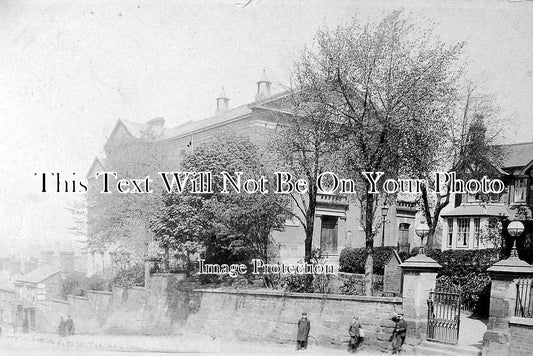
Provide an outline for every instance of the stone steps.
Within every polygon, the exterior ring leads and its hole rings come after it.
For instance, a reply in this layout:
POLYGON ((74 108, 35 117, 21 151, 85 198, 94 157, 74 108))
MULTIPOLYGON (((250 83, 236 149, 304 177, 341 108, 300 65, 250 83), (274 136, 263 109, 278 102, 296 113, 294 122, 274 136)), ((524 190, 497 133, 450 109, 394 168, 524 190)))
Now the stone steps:
POLYGON ((459 356, 457 355, 466 356, 481 356, 481 351, 478 347, 466 345, 451 345, 442 343, 425 341, 423 343, 415 347, 415 355, 434 356, 459 356))

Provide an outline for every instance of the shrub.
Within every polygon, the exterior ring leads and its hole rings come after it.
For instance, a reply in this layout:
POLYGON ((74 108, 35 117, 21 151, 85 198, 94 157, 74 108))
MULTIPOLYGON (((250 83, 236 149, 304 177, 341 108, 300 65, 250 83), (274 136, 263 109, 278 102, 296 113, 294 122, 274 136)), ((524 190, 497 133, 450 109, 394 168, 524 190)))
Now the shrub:
POLYGON ((119 270, 116 274, 111 283, 114 286, 128 288, 135 286, 144 286, 145 275, 144 274, 144 264, 140 263, 130 267, 119 270))
POLYGON ((87 290, 93 290, 102 291, 109 290, 109 284, 103 277, 96 275, 89 277, 79 274, 69 274, 62 282, 61 294, 64 299, 66 299, 68 295, 81 296, 86 296, 87 290))
MULTIPOLYGON (((365 272, 365 264, 367 256, 365 248, 344 248, 341 252, 339 262, 339 269, 341 272, 356 273, 361 274, 365 272)), ((394 247, 387 246, 385 247, 375 247, 373 253, 373 266, 375 274, 383 274, 385 265, 389 260, 394 249, 394 247)))
POLYGON ((350 295, 363 295, 364 291, 364 280, 362 279, 350 279, 345 281, 343 285, 340 288, 340 292, 341 294, 350 295))

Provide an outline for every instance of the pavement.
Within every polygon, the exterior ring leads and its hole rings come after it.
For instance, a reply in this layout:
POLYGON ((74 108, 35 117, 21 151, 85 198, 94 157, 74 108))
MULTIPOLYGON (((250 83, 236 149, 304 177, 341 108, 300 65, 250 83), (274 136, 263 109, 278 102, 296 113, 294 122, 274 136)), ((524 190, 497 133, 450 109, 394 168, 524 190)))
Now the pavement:
POLYGON ((483 334, 487 331, 487 327, 486 322, 478 319, 473 318, 467 313, 462 312, 460 316, 460 329, 458 341, 458 345, 463 346, 472 346, 481 347, 483 340, 483 334))
MULTIPOLYGON (((104 356, 131 355, 167 355, 171 354, 190 355, 283 355, 330 355, 349 354, 345 349, 324 347, 315 345, 310 345, 307 350, 297 351, 294 344, 260 343, 255 343, 233 340, 218 339, 195 334, 174 336, 167 335, 157 336, 133 335, 105 335, 87 334, 64 337, 54 334, 31 333, 27 334, 5 334, 0 337, 0 355, 20 356, 47 355, 104 356)), ((369 355, 384 354, 373 350, 367 350, 363 349, 356 354, 363 355, 369 355)))

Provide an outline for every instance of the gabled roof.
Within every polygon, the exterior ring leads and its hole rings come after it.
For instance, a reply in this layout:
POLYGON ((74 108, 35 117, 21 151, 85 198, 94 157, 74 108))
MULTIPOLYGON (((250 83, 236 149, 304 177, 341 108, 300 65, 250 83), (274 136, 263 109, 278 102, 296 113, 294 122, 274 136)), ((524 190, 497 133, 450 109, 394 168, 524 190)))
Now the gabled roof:
POLYGON ((105 169, 105 158, 104 158, 97 156, 96 156, 87 173, 86 178, 90 178, 93 177, 93 172, 97 171, 97 169, 102 168, 100 169, 105 169))
POLYGON ((447 212, 444 212, 440 215, 443 217, 452 217, 459 216, 463 217, 472 216, 481 216, 494 217, 503 216, 507 217, 509 214, 508 210, 502 205, 496 205, 488 204, 484 205, 480 204, 464 204, 466 205, 461 205, 447 212))
POLYGON ((161 126, 150 125, 146 124, 142 124, 125 120, 119 119, 119 123, 120 121, 133 138, 141 138, 144 131, 151 129, 154 134, 158 138, 164 140, 174 136, 174 129, 165 128, 161 126))
POLYGON ((61 272, 61 270, 57 268, 45 265, 40 267, 25 275, 16 278, 16 282, 29 283, 38 284, 56 274, 61 272))
POLYGON ((523 143, 504 145, 500 145, 504 150, 504 158, 502 164, 502 168, 506 168, 523 167, 527 166, 531 164, 533 160, 533 142, 527 142, 523 143))

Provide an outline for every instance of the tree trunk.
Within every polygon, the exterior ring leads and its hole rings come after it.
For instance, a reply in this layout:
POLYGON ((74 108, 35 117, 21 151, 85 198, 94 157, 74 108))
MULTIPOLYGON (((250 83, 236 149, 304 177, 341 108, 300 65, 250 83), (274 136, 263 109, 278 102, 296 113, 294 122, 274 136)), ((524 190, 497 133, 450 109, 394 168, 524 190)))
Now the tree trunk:
POLYGON ((370 296, 372 295, 373 275, 373 243, 374 245, 373 236, 373 218, 374 202, 372 194, 367 194, 365 212, 365 231, 366 239, 365 250, 367 254, 367 258, 365 262, 365 286, 364 291, 365 295, 370 296))
POLYGON ((432 250, 433 249, 434 239, 436 228, 432 225, 434 224, 429 225, 428 223, 429 228, 429 232, 425 242, 425 248, 422 244, 421 247, 424 247, 424 251, 426 254, 432 250))
POLYGON ((164 252, 163 263, 163 267, 165 272, 169 272, 170 267, 169 263, 170 257, 169 253, 170 255, 169 247, 165 247, 164 252))
MULTIPOLYGON (((308 263, 312 263, 312 248, 314 229, 314 225, 316 205, 316 193, 311 192, 309 198, 310 199, 309 204, 308 210, 306 215, 305 240, 305 255, 304 262, 308 263)), ((313 278, 313 274, 306 274, 306 292, 312 292, 313 278)))
POLYGON ((187 264, 186 269, 186 275, 188 278, 191 274, 191 262, 190 255, 189 251, 186 251, 187 264))
POLYGON ((148 280, 150 277, 150 268, 151 266, 149 262, 147 261, 146 260, 148 256, 149 244, 150 243, 146 242, 143 245, 143 253, 144 273, 144 287, 148 287, 148 280))
POLYGON ((309 197, 310 200, 308 210, 306 215, 305 238, 305 254, 304 261, 311 264, 312 252, 312 246, 314 230, 314 225, 316 205, 316 196, 314 197, 312 196, 313 192, 309 197))

